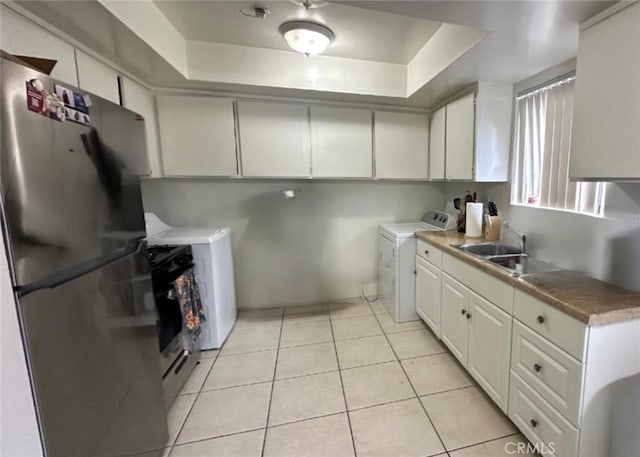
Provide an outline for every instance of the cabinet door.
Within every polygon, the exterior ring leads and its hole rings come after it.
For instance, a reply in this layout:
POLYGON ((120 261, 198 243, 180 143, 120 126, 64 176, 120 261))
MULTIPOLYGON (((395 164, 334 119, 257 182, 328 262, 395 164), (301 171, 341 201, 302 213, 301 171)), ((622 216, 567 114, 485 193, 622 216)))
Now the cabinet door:
POLYGON ((468 370, 485 391, 503 411, 507 413, 509 389, 509 372, 511 347, 512 317, 475 293, 470 291, 468 319, 469 323, 468 360, 467 365, 468 370))
POLYGON ((238 101, 238 117, 240 148, 243 176, 260 177, 309 177, 311 172, 309 127, 306 105, 238 101))
POLYGON ((372 114, 370 110, 311 106, 310 111, 312 143, 312 172, 314 177, 372 177, 372 114))
POLYGON ((441 328, 441 338, 457 359, 465 366, 467 365, 468 322, 466 315, 469 309, 469 290, 463 285, 445 273, 442 273, 441 328))
POLYGON ((418 314, 432 330, 439 338, 441 334, 440 322, 441 318, 441 270, 431 264, 420 257, 416 255, 416 310, 418 314))
POLYGON ((472 180, 474 175, 475 117, 475 91, 452 102, 447 105, 446 116, 446 179, 468 180, 472 180))
POLYGON ((399 113, 380 111, 375 111, 375 169, 377 178, 402 179, 428 179, 428 164, 429 120, 427 115, 408 113, 399 113))
POLYGON ((118 83, 118 73, 110 67, 85 53, 76 49, 76 58, 78 77, 78 83, 79 87, 87 91, 120 105, 120 97, 118 83))
POLYGON ((155 103, 155 99, 152 93, 147 89, 141 85, 125 77, 121 77, 122 102, 123 106, 140 115, 144 118, 146 137, 147 155, 151 177, 161 177, 160 158, 158 136, 157 119, 155 103))
POLYGON ((171 176, 237 176, 237 166, 233 109, 233 100, 224 98, 185 96, 158 96, 157 100, 161 147, 164 174, 171 176))
POLYGON ((429 173, 430 179, 445 179, 445 152, 446 144, 445 140, 446 134, 446 107, 445 105, 432 114, 430 121, 430 128, 429 137, 430 141, 429 156, 429 173))
POLYGON ((569 173, 571 178, 614 179, 619 178, 640 179, 640 3, 635 3, 580 33, 575 86, 575 99, 569 173))
POLYGON ((12 54, 56 60, 57 62, 51 73, 51 77, 58 79, 74 86, 78 86, 75 55, 73 46, 55 36, 2 5, 0 13, 0 41, 2 45, 2 50, 12 54))

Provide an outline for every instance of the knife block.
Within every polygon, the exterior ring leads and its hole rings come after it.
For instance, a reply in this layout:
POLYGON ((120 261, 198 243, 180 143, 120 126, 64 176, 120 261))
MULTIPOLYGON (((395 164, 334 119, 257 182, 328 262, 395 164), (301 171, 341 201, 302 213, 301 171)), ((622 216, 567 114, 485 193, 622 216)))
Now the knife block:
POLYGON ((502 222, 500 216, 490 216, 491 225, 487 224, 484 231, 484 237, 486 241, 496 241, 500 239, 501 229, 502 222))

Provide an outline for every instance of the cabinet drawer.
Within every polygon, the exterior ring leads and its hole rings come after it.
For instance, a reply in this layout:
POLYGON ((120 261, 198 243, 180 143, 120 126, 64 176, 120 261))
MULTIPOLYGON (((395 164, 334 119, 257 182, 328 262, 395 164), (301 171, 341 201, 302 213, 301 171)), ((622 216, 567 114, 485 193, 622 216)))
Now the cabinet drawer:
POLYGON ((561 457, 573 457, 577 456, 578 430, 574 427, 559 413, 549 405, 517 375, 512 372, 510 386, 509 417, 531 443, 538 446, 538 454, 543 455, 551 455, 561 457))
POLYGON ((418 238, 417 243, 417 247, 416 251, 417 255, 427 260, 436 267, 440 268, 442 264, 442 251, 428 243, 418 238))
POLYGON ((559 346, 580 361, 584 360, 586 325, 555 308, 519 290, 515 291, 514 316, 527 326, 559 346))
POLYGON ((446 253, 442 254, 442 269, 456 279, 509 314, 513 314, 514 287, 485 273, 477 268, 470 265, 446 253))
POLYGON ((583 365, 578 360, 540 336, 517 321, 514 320, 512 345, 511 368, 516 373, 563 415, 575 425, 579 425, 583 365))

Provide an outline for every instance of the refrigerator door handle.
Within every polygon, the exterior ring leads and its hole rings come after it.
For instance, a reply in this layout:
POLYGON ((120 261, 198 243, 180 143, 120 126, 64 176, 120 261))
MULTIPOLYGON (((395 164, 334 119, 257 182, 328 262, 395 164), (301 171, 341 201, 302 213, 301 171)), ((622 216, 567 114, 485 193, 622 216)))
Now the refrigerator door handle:
POLYGON ((79 264, 73 267, 28 284, 14 287, 14 291, 19 298, 41 289, 58 287, 86 274, 103 267, 104 266, 117 261, 124 257, 140 252, 146 245, 146 240, 138 240, 136 244, 118 249, 105 256, 95 258, 79 264))

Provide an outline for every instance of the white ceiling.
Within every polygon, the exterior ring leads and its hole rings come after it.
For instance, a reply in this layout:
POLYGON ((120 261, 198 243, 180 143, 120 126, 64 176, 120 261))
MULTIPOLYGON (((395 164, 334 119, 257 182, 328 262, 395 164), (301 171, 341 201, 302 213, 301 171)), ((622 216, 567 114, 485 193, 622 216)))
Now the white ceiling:
MULTIPOLYGON (((99 3, 92 1, 17 2, 22 6, 139 77, 151 85, 160 87, 193 88, 269 95, 371 103, 432 107, 464 86, 479 80, 516 83, 555 65, 575 57, 577 50, 578 24, 617 2, 603 1, 556 0, 552 1, 487 0, 465 1, 377 1, 362 0, 335 2, 310 14, 326 14, 348 8, 356 23, 359 18, 368 18, 385 13, 384 17, 396 26, 392 29, 380 24, 373 28, 376 33, 365 43, 353 46, 354 52, 377 52, 378 47, 386 48, 390 39, 401 40, 405 45, 388 46, 386 53, 399 61, 412 54, 418 36, 427 29, 414 24, 450 23, 490 31, 489 35, 429 81, 410 97, 366 95, 354 92, 342 93, 325 90, 304 90, 288 86, 274 87, 207 80, 194 81, 177 72, 161 54, 99 3)), ((174 3, 185 4, 181 26, 176 14, 172 19, 174 27, 189 37, 212 39, 219 33, 223 42, 243 39, 262 40, 260 31, 248 31, 247 27, 227 26, 227 21, 205 13, 224 6, 230 14, 247 2, 203 2, 193 8, 203 8, 194 20, 187 20, 192 1, 160 4, 160 13, 171 15, 167 10, 178 7, 174 3)), ((334 28, 337 36, 343 35, 340 29, 354 30, 355 25, 340 13, 337 18, 318 17, 334 28)), ((286 0, 274 2, 272 18, 285 18, 288 13, 278 12, 297 8, 286 0)), ((284 45, 276 31, 279 19, 269 29, 272 38, 264 38, 264 42, 281 49, 284 45)), ((210 60, 215 65, 225 62, 210 60)), ((361 33, 352 33, 353 40, 361 33)), ((379 63, 375 65, 396 65, 389 63, 379 63)), ((270 53, 282 51, 266 49, 270 53)))
POLYGON ((579 24, 617 2, 589 0, 521 1, 517 0, 501 1, 482 0, 460 1, 401 1, 351 0, 338 3, 357 7, 468 26, 492 31, 490 35, 410 97, 416 104, 430 106, 439 101, 443 94, 451 94, 472 82, 480 80, 509 83, 516 83, 576 56, 578 43, 579 24))
POLYGON ((303 19, 316 21, 329 27, 335 33, 335 40, 324 55, 379 62, 407 64, 433 35, 441 24, 440 22, 335 4, 329 4, 325 7, 307 10, 286 0, 272 1, 224 1, 154 0, 155 4, 185 39, 273 49, 289 50, 283 38, 278 31, 279 26, 286 21, 303 19), (257 4, 270 9, 271 13, 264 19, 251 18, 240 13, 240 9, 257 4))

